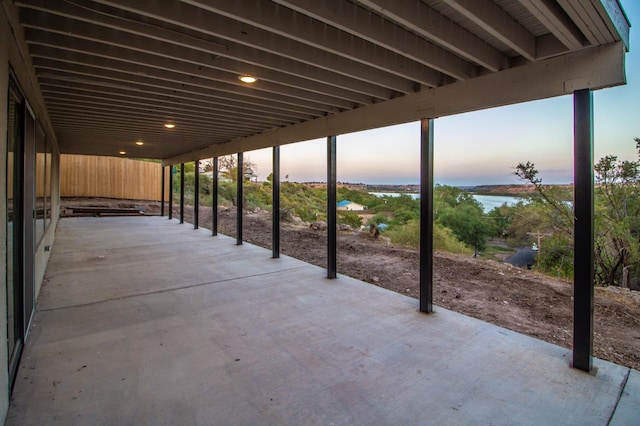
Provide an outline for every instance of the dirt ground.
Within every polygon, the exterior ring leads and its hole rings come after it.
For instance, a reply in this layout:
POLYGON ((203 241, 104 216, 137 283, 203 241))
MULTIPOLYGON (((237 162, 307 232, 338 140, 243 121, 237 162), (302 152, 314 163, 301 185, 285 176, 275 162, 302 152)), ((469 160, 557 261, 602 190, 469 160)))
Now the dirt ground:
MULTIPOLYGON (((434 305, 473 317, 568 348, 572 346, 573 299, 571 283, 500 263, 444 253, 436 253, 434 257, 434 305)), ((370 239, 368 232, 342 231, 338 233, 338 272, 415 298, 419 295, 419 255, 417 250, 392 245, 386 238, 370 239)), ((614 287, 596 289, 594 311, 594 356, 640 370, 640 293, 614 287)), ((281 222, 281 253, 326 268, 326 232, 311 229, 308 224, 281 222)), ((243 241, 271 249, 271 217, 269 212, 246 212, 243 218, 243 241)), ((159 204, 111 200, 64 199, 62 205, 102 205, 116 207, 144 206, 147 214, 159 214, 159 204)), ((218 211, 219 233, 235 237, 235 208, 218 211)), ((212 213, 210 208, 201 208, 199 219, 200 228, 211 228, 212 213)), ((193 223, 193 210, 185 207, 185 222, 193 223)), ((178 210, 174 207, 174 217, 178 217, 178 210)))

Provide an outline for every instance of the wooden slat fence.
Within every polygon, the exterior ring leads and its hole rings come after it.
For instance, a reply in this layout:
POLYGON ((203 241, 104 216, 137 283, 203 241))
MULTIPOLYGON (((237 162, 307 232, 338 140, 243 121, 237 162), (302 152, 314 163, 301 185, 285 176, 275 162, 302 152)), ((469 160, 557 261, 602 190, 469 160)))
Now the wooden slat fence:
MULTIPOLYGON (((60 160, 60 191, 61 197, 101 197, 127 199, 160 201, 161 184, 161 165, 157 163, 123 158, 62 154, 60 160)), ((168 189, 165 187, 165 196, 168 196, 168 189)), ((165 170, 167 179, 169 170, 165 170)))

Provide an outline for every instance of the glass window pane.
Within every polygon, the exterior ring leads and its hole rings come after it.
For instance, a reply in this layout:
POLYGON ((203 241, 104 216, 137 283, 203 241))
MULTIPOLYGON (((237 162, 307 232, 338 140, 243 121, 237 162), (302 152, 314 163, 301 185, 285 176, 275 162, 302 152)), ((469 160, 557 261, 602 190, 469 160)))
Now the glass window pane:
POLYGON ((52 154, 52 144, 46 141, 45 164, 45 230, 51 222, 51 180, 52 168, 51 164, 52 154))
POLYGON ((36 157, 35 162, 36 167, 35 186, 35 215, 36 219, 35 228, 35 237, 36 245, 40 242, 44 234, 45 228, 45 195, 46 177, 46 156, 45 135, 43 130, 38 125, 36 133, 36 148, 35 153, 36 157))
POLYGON ((18 99, 11 90, 9 92, 8 112, 7 169, 7 175, 6 190, 7 198, 6 203, 7 227, 6 231, 7 269, 7 312, 8 352, 11 359, 19 337, 19 324, 17 314, 16 305, 18 301, 15 294, 14 284, 16 281, 14 274, 16 270, 15 265, 17 261, 17 254, 14 247, 15 243, 14 233, 17 232, 15 219, 18 212, 16 211, 17 205, 14 195, 16 195, 16 180, 15 176, 16 170, 15 163, 19 158, 16 152, 17 141, 20 137, 21 109, 21 105, 18 99))

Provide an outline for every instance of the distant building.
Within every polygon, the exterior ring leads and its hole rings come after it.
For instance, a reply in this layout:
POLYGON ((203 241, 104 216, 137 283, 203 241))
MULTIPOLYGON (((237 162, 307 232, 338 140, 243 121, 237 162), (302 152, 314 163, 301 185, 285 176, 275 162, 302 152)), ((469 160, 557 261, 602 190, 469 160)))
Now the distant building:
POLYGON ((363 205, 347 200, 344 200, 337 203, 337 210, 340 211, 362 211, 367 210, 367 207, 363 205))

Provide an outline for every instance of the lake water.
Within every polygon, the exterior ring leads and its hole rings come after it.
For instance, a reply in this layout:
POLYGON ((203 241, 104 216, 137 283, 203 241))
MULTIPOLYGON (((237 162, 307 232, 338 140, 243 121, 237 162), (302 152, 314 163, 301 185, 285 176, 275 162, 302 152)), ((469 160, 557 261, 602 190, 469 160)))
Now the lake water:
MULTIPOLYGON (((515 205, 517 202, 522 200, 522 198, 508 196, 478 195, 474 194, 473 197, 483 206, 483 210, 486 214, 493 209, 502 205, 506 203, 508 205, 515 205)), ((370 192, 370 193, 379 197, 387 196, 392 197, 396 197, 401 195, 401 193, 387 192, 370 192)), ((419 193, 402 193, 402 194, 411 196, 414 199, 419 199, 419 193)))
POLYGON ((523 200, 523 198, 506 196, 480 195, 474 195, 473 196, 483 207, 484 212, 487 213, 497 207, 499 207, 505 204, 510 205, 514 205, 518 202, 523 200))
POLYGON ((421 196, 417 193, 407 193, 387 192, 369 192, 369 193, 378 197, 386 197, 384 196, 391 197, 397 197, 401 195, 406 195, 410 196, 414 199, 419 199, 421 196))

